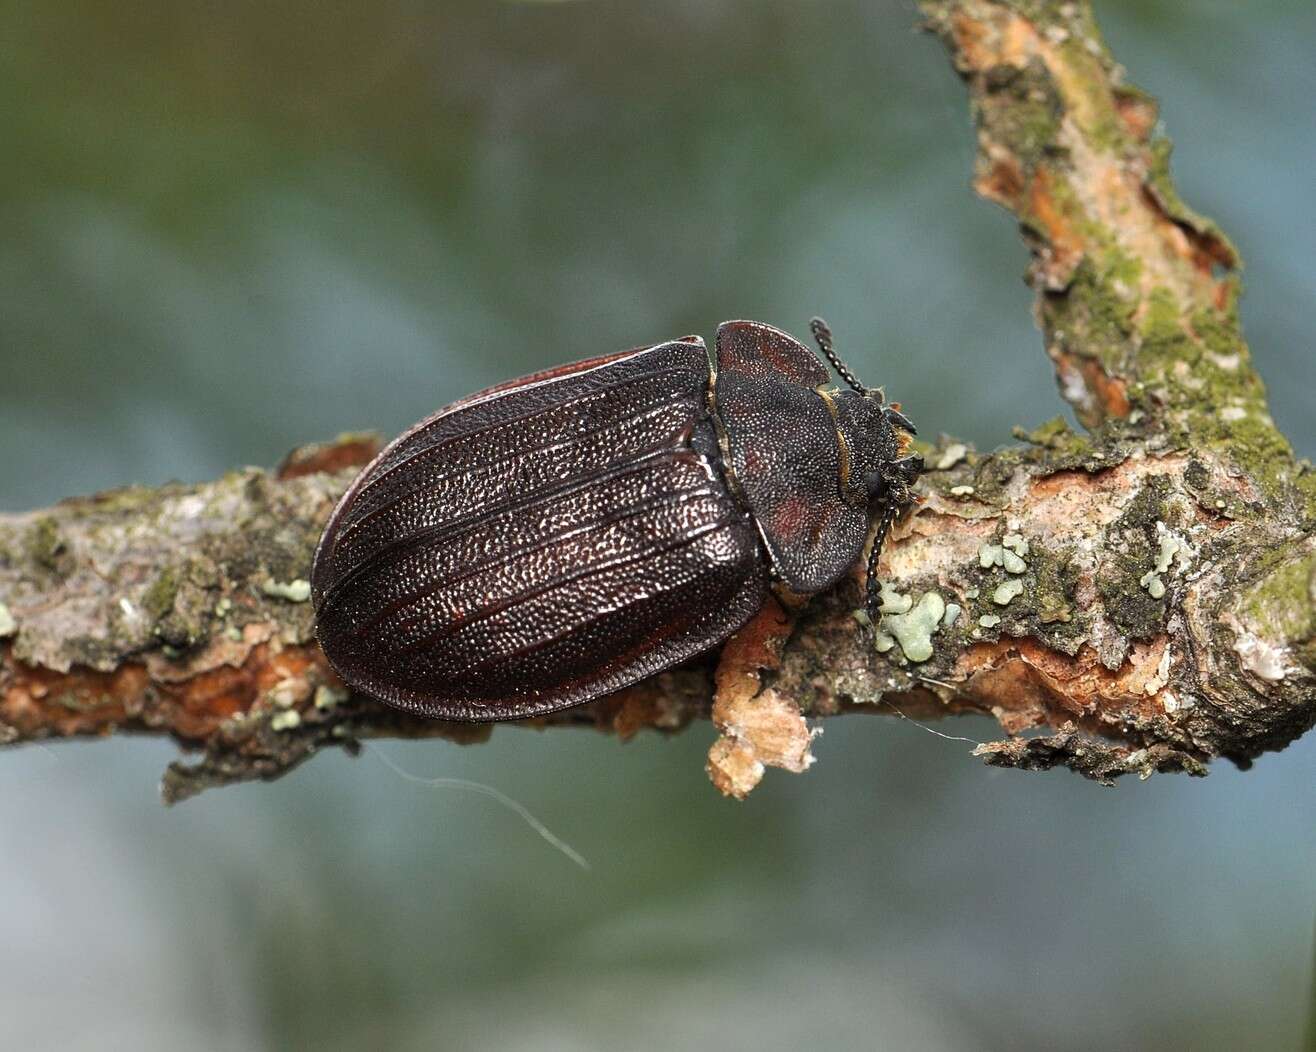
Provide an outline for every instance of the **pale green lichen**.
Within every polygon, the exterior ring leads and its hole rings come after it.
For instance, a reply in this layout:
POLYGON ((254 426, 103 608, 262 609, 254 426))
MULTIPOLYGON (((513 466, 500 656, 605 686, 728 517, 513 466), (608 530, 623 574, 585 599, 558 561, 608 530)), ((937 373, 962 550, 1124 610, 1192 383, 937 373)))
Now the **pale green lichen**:
POLYGON ((884 615, 882 622, 883 627, 898 643, 906 659, 912 662, 925 662, 932 656, 933 650, 931 636, 941 628, 942 619, 946 612, 946 604, 937 592, 927 592, 904 613, 884 615))
POLYGON ((277 712, 270 718, 270 726, 273 731, 280 732, 296 729, 302 723, 300 713, 294 709, 285 709, 277 712))
POLYGON ((943 626, 947 628, 953 627, 962 612, 962 607, 958 604, 952 602, 946 604, 942 622, 943 626))
POLYGON ((911 596, 899 593, 890 583, 883 583, 880 590, 879 612, 884 615, 899 615, 907 613, 913 605, 913 600, 911 596))
MULTIPOLYGON (((866 610, 858 609, 851 612, 855 621, 865 628, 871 628, 873 632, 873 641, 874 649, 879 653, 887 653, 896 645, 894 639, 887 633, 883 631, 880 625, 874 627, 866 610)), ((885 583, 881 588, 884 595, 891 586, 885 583)), ((892 591, 891 596, 896 599, 905 599, 892 591)))
POLYGON ((316 688, 314 695, 314 705, 317 710, 323 712, 330 711, 349 698, 347 691, 338 690, 326 684, 322 684, 316 688))
POLYGON ((304 603, 310 598, 311 588, 309 581, 300 578, 287 582, 276 581, 272 578, 268 578, 261 584, 261 589, 264 594, 273 598, 280 598, 295 603, 304 603))
POLYGON ((1010 574, 1023 574, 1027 569, 1027 565, 1023 558, 1029 551, 1028 543, 1021 535, 1012 533, 1006 535, 1001 544, 983 544, 979 550, 979 567, 986 569, 996 566, 1002 567, 1010 574))
POLYGON ((1196 553, 1191 545, 1183 538, 1167 527, 1164 522, 1158 520, 1155 525, 1159 539, 1159 549, 1156 562, 1156 573, 1167 573, 1173 559, 1180 573, 1187 569, 1196 553))
POLYGON ((996 605, 1006 606, 1022 593, 1024 587, 1023 582, 1017 579, 1010 579, 999 585, 992 594, 992 600, 996 605))
POLYGON ((978 619, 978 625, 988 629, 993 628, 1000 624, 1002 620, 1000 616, 993 614, 983 614, 978 619))
POLYGON ((962 443, 952 443, 945 450, 934 466, 934 470, 949 470, 966 457, 968 450, 966 445, 962 443))
POLYGON ((294 680, 282 680, 269 690, 268 695, 269 700, 277 707, 286 709, 293 707, 303 687, 294 680))
MULTIPOLYGON (((961 609, 953 604, 954 612, 948 617, 949 607, 937 592, 926 592, 916 603, 910 595, 899 593, 889 582, 881 586, 879 608, 881 614, 880 623, 874 628, 874 646, 878 653, 886 654, 899 646, 903 660, 921 662, 929 659, 933 652, 931 636, 945 626, 950 627, 961 609)), ((869 618, 856 610, 855 619, 866 625, 869 618)))
POLYGON ((1105 555, 1098 570, 1097 589, 1102 601, 1105 615, 1128 640, 1147 640, 1164 630, 1167 603, 1150 595, 1152 576, 1142 585, 1142 580, 1149 572, 1154 575, 1158 546, 1154 541, 1156 534, 1155 523, 1176 517, 1170 477, 1152 474, 1127 504, 1119 517, 1108 529, 1105 555))
POLYGON ((9 609, 4 603, 0 603, 0 638, 11 636, 15 634, 17 630, 17 623, 9 609))
POLYGON ((1166 593, 1167 587, 1162 576, 1170 570, 1173 562, 1178 572, 1182 572, 1188 568, 1195 554, 1193 547, 1184 539, 1166 526, 1163 521, 1158 520, 1155 525, 1159 539, 1159 545, 1154 568, 1148 571, 1140 578, 1139 583, 1153 599, 1161 599, 1166 593))
POLYGON ((1002 546, 1006 549, 1013 551, 1020 558, 1026 557, 1030 550, 1029 541, 1016 531, 1005 535, 1002 539, 1002 546))
POLYGON ((1162 578, 1155 570, 1145 573, 1138 583, 1146 590, 1152 599, 1161 599, 1166 593, 1166 587, 1162 578))
POLYGON ((975 487, 971 485, 958 485, 951 487, 949 491, 951 495, 959 497, 970 496, 975 493, 975 487))

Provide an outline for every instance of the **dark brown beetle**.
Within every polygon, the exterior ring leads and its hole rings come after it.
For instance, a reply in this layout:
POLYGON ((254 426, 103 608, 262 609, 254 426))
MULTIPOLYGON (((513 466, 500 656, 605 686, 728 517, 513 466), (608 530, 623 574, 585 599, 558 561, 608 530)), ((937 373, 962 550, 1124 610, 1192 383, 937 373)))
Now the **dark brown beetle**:
POLYGON ((862 387, 834 353, 826 324, 815 318, 812 328, 819 347, 852 391, 836 391, 817 355, 783 331, 752 321, 728 321, 717 329, 715 368, 698 336, 574 363, 497 386, 447 406, 398 437, 363 470, 339 502, 320 540, 311 574, 319 641, 344 681, 365 694, 429 717, 485 721, 535 716, 587 702, 704 651, 739 629, 761 608, 770 586, 798 595, 814 594, 837 581, 861 554, 873 513, 881 518, 868 565, 867 608, 876 622, 876 567, 882 541, 922 467, 921 457, 904 454, 914 427, 878 390, 862 387))

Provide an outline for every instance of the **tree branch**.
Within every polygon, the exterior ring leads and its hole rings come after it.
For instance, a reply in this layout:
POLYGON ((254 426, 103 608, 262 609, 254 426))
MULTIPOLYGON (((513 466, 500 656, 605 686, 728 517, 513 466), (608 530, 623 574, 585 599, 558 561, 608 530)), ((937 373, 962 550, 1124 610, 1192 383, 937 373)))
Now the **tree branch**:
MULTIPOLYGON (((1181 770, 1200 775, 1215 756, 1241 763, 1281 747, 1316 723, 1316 546, 1311 538, 1316 482, 1273 425, 1237 319, 1237 255, 1222 233, 1179 201, 1168 174, 1169 143, 1157 134, 1155 101, 1122 80, 1085 4, 1021 0, 924 0, 923 11, 966 82, 978 132, 975 189, 1017 215, 1030 250, 1038 320, 1061 387, 1089 434, 1053 421, 990 454, 945 439, 929 449, 922 503, 898 527, 882 563, 887 588, 877 654, 855 624, 863 563, 838 588, 791 613, 773 604, 720 652, 538 725, 585 724, 628 737, 646 726, 671 731, 708 716, 722 733, 710 752, 709 772, 721 790, 742 797, 770 764, 801 771, 812 761, 806 718, 884 709, 922 718, 967 713, 991 714, 1011 737, 975 750, 990 763, 1036 770, 1062 764, 1104 782, 1124 773, 1181 770)), ((315 644, 305 581, 321 525, 354 472, 378 446, 368 435, 296 451, 277 473, 245 468, 209 484, 115 491, 0 520, 0 743, 131 733, 168 735, 203 754, 196 764, 170 766, 162 790, 173 801, 213 784, 277 776, 323 747, 380 735, 483 741, 490 728, 420 720, 345 693, 315 644)))

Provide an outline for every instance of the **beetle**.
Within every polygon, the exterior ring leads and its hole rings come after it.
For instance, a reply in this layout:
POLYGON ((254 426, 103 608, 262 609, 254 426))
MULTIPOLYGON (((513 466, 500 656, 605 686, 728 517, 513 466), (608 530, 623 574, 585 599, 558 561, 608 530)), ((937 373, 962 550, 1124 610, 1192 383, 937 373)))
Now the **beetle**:
POLYGON ((862 554, 873 515, 879 520, 867 565, 865 604, 873 625, 878 621, 877 565, 883 541, 924 465, 908 448, 914 426, 879 389, 862 386, 837 355, 826 323, 813 319, 814 340, 850 390, 837 391, 818 355, 787 333, 755 321, 727 321, 718 328, 713 358, 698 335, 579 361, 488 388, 443 408, 403 433, 362 470, 339 501, 317 546, 311 578, 319 642, 333 668, 356 691, 426 717, 486 722, 537 716, 591 701, 711 648, 750 621, 773 589, 786 596, 810 596, 835 583, 862 554))

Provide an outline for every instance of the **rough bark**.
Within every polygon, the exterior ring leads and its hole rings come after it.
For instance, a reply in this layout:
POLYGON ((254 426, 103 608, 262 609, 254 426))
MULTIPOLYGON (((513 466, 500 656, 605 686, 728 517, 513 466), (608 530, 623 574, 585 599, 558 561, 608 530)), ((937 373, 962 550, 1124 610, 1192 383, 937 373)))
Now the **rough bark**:
MULTIPOLYGON (((1016 214, 1034 258, 1029 272, 1045 347, 1086 435, 1055 421, 1017 435, 1021 444, 984 454, 947 439, 924 451, 931 469, 919 485, 924 500, 898 526, 882 563, 887 595, 876 653, 856 621, 861 571, 793 614, 774 604, 719 654, 535 725, 583 724, 629 736, 646 727, 671 730, 710 716, 721 733, 710 752, 709 773, 722 791, 743 797, 770 764, 801 771, 811 762, 808 717, 886 710, 922 718, 968 713, 991 714, 1010 737, 975 750, 991 764, 1037 770, 1063 764, 1093 779, 1176 770, 1201 775, 1216 756, 1244 765, 1262 752, 1281 748, 1316 722, 1316 546, 1311 538, 1316 482, 1273 424, 1237 318, 1238 256, 1221 231, 1178 199, 1153 99, 1129 84, 1103 44, 1087 4, 1034 0, 924 0, 923 12, 966 82, 977 132, 976 190, 1016 214)), ((0 519, 0 743, 131 733, 169 734, 200 759, 169 768, 162 791, 172 801, 214 784, 277 776, 320 749, 381 735, 483 741, 490 728, 418 720, 345 693, 316 648, 305 582, 314 545, 332 504, 376 444, 367 436, 299 450, 276 473, 246 468, 209 483, 114 491, 0 519)))

